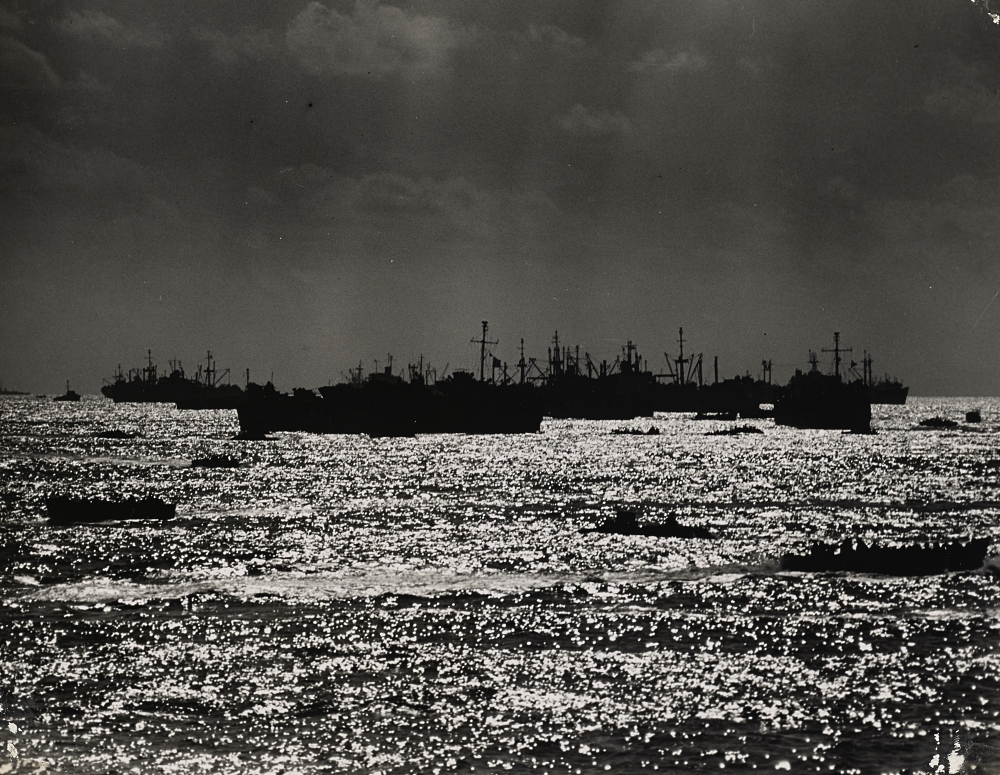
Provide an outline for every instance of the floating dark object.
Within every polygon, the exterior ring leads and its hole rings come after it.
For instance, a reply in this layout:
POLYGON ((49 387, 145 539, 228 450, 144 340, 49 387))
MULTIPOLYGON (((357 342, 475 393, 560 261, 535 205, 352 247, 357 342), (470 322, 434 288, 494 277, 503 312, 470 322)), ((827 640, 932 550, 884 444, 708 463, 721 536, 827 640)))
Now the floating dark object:
POLYGON ((639 435, 643 436, 656 435, 660 435, 660 431, 656 426, 651 426, 648 430, 644 431, 637 428, 616 428, 611 431, 612 434, 617 435, 639 435))
POLYGON ((705 435, 716 436, 740 435, 745 434, 763 434, 763 430, 755 426, 746 425, 729 428, 721 429, 709 432, 705 435))
POLYGON ((963 543, 933 544, 915 544, 899 547, 868 546, 860 539, 855 543, 848 539, 839 545, 814 543, 806 555, 785 554, 781 559, 781 570, 816 572, 844 571, 899 576, 932 575, 949 572, 975 570, 982 567, 990 542, 990 538, 982 538, 963 543))
POLYGON ((95 434, 95 438, 110 439, 132 439, 136 438, 140 435, 135 432, 129 432, 117 429, 103 431, 95 434))
POLYGON ((65 525, 111 521, 150 520, 166 520, 175 516, 176 506, 152 497, 119 501, 109 501, 98 499, 79 499, 62 496, 56 496, 45 500, 50 524, 65 525))
POLYGON ((710 412, 698 412, 693 419, 696 420, 711 420, 732 421, 737 419, 737 412, 718 412, 714 413, 710 412))
POLYGON ((825 374, 819 371, 816 353, 810 353, 810 371, 805 373, 797 370, 775 403, 773 416, 776 424, 805 429, 839 429, 861 432, 870 431, 871 407, 867 387, 859 381, 847 382, 841 377, 841 354, 851 351, 841 349, 839 332, 834 332, 834 349, 824 351, 834 353, 834 374, 825 374))
POLYGON ((276 437, 268 435, 262 432, 246 431, 243 431, 233 436, 233 440, 246 441, 272 441, 276 440, 276 437))
POLYGON ((53 400, 58 401, 64 401, 77 402, 81 400, 81 396, 74 391, 69 388, 69 383, 67 380, 67 391, 64 395, 55 397, 53 400))
POLYGON ((938 417, 931 418, 919 421, 918 425, 923 428, 954 428, 958 426, 958 422, 938 417))
POLYGON ((591 532, 626 535, 639 535, 657 537, 697 538, 712 538, 711 533, 706 529, 694 526, 682 525, 678 523, 675 515, 669 515, 665 523, 647 523, 639 524, 635 510, 618 507, 614 516, 608 518, 600 525, 595 528, 586 528, 581 532, 591 532))
POLYGON ((241 461, 234 457, 223 455, 212 455, 202 458, 192 459, 191 467, 206 468, 235 468, 241 466, 241 461))
POLYGON ((965 418, 965 422, 970 424, 975 423, 979 423, 982 421, 981 414, 979 410, 973 410, 966 413, 965 418))
POLYGON ((496 374, 501 362, 494 358, 492 375, 487 370, 486 345, 493 343, 486 339, 487 324, 484 320, 482 339, 476 340, 480 345, 480 371, 478 380, 472 373, 463 371, 429 381, 422 364, 409 368, 409 380, 393 372, 392 361, 381 371, 362 378, 361 368, 351 371, 349 382, 318 388, 319 395, 310 390, 295 390, 292 395, 279 393, 270 382, 263 386, 248 384, 244 401, 237 410, 242 433, 258 435, 274 431, 298 431, 335 434, 365 434, 372 437, 410 437, 416 434, 460 433, 473 434, 538 433, 542 422, 542 392, 530 381, 517 382, 496 374))
POLYGON ((180 409, 235 409, 243 401, 244 395, 241 387, 227 383, 229 369, 219 375, 211 351, 208 351, 205 366, 199 365, 193 378, 187 376, 180 361, 170 361, 170 370, 161 374, 149 350, 147 366, 128 370, 127 376, 119 367, 112 381, 101 388, 102 394, 118 403, 173 403, 180 409))

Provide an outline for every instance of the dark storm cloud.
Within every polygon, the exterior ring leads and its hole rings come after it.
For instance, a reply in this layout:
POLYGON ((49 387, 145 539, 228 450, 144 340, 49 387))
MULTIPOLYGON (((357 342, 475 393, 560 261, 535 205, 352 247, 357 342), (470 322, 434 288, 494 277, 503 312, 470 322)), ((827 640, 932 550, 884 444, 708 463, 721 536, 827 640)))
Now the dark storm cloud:
POLYGON ((357 3, 353 15, 344 15, 318 2, 310 3, 289 25, 286 35, 287 48, 306 70, 317 74, 382 76, 392 73, 399 73, 409 77, 433 76, 443 68, 452 49, 468 44, 472 37, 470 33, 444 19, 408 14, 397 8, 367 1, 357 3))
POLYGON ((127 26, 120 21, 100 11, 90 9, 80 12, 70 9, 67 13, 56 25, 56 29, 65 35, 86 42, 128 48, 133 47, 162 49, 169 41, 168 37, 151 25, 136 27, 127 26))
MULTIPOLYGON (((178 1, 150 5, 83 1, 0 6, 0 92, 5 250, 3 322, 28 333, 31 312, 16 288, 49 288, 55 300, 60 279, 41 275, 60 265, 70 284, 87 276, 94 309, 129 308, 131 330, 91 356, 112 363, 183 327, 185 338, 225 345, 239 358, 279 361, 294 381, 320 380, 315 361, 292 358, 301 339, 333 360, 395 345, 417 349, 489 316, 542 343, 556 326, 585 341, 640 334, 647 342, 672 342, 679 324, 704 331, 704 346, 747 368, 765 355, 790 362, 840 329, 894 354, 901 375, 923 362, 922 340, 968 355, 1000 343, 1000 315, 980 316, 1000 280, 994 253, 1000 159, 994 130, 1000 119, 1000 29, 983 3, 750 2, 403 2, 199 3, 178 1), (226 317, 210 314, 206 295, 221 294, 226 317), (777 343, 780 353, 761 352, 765 329, 777 343), (154 298, 156 313, 133 301, 154 298)), ((962 377, 928 379, 925 390, 1000 380, 1000 370, 979 378, 953 362, 962 377)), ((74 330, 96 336, 100 329, 83 321, 74 330)), ((16 363, 7 344, 0 365, 16 363)))

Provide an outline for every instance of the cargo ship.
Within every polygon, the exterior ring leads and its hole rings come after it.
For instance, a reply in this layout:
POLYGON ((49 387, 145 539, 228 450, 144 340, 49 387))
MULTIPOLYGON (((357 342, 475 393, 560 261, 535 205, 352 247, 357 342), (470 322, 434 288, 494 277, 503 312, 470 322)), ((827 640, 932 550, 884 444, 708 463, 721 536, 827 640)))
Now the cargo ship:
MULTIPOLYGON (((862 361, 862 373, 859 378, 867 391, 870 403, 875 404, 884 404, 901 405, 905 404, 908 395, 909 387, 904 385, 895 378, 891 379, 886 375, 880 380, 876 381, 873 376, 871 356, 865 350, 862 361)), ((852 370, 856 375, 856 370, 852 370)))
POLYGON ((219 376, 210 350, 207 354, 205 367, 199 365, 194 378, 187 377, 180 361, 170 361, 170 371, 161 375, 148 350, 147 355, 147 366, 128 370, 127 374, 123 373, 120 366, 112 381, 101 388, 102 394, 118 403, 173 403, 180 409, 235 409, 243 399, 243 389, 225 381, 229 373, 228 368, 219 376))
POLYGON ((66 393, 56 397, 52 400, 63 402, 78 402, 81 400, 81 396, 69 388, 69 381, 66 382, 66 393))
POLYGON ((569 348, 560 346, 557 330, 553 340, 553 347, 549 349, 548 368, 541 376, 541 389, 545 416, 560 419, 625 420, 641 417, 653 417, 657 385, 655 376, 645 368, 635 345, 628 340, 621 356, 609 365, 606 360, 596 365, 586 352, 581 363, 579 347, 574 352, 569 348))
POLYGON ((534 433, 540 429, 543 413, 541 391, 523 376, 520 384, 506 377, 496 378, 497 359, 491 356, 494 375, 487 377, 485 369, 488 324, 484 320, 481 340, 473 340, 481 346, 479 377, 463 370, 442 379, 430 379, 422 364, 410 367, 408 379, 393 373, 392 358, 384 369, 364 377, 360 367, 352 372, 348 382, 312 390, 297 387, 291 394, 278 392, 270 382, 263 386, 249 384, 242 401, 237 409, 243 438, 255 438, 274 431, 298 431, 333 434, 365 434, 375 437, 398 437, 441 433, 496 434, 534 433))
POLYGON ((0 396, 19 396, 28 395, 28 393, 16 390, 12 390, 4 388, 2 381, 0 381, 0 396))
POLYGON ((762 361, 763 375, 761 379, 755 379, 748 375, 719 380, 718 356, 714 358, 713 382, 707 383, 703 376, 703 354, 684 356, 684 329, 680 327, 678 336, 679 354, 675 359, 664 351, 668 372, 658 375, 659 381, 654 401, 655 410, 661 412, 695 412, 701 415, 710 414, 718 415, 731 414, 735 417, 752 418, 767 416, 768 412, 760 407, 765 404, 773 404, 776 396, 776 388, 771 385, 771 366, 769 361, 762 361))
POLYGON ((871 407, 866 386, 858 381, 848 382, 843 379, 841 373, 841 354, 850 350, 841 349, 839 332, 834 332, 834 349, 823 351, 834 353, 834 374, 825 374, 819 370, 816 354, 810 351, 810 369, 807 373, 797 370, 774 405, 774 420, 776 424, 805 429, 843 429, 858 433, 870 433, 871 407))

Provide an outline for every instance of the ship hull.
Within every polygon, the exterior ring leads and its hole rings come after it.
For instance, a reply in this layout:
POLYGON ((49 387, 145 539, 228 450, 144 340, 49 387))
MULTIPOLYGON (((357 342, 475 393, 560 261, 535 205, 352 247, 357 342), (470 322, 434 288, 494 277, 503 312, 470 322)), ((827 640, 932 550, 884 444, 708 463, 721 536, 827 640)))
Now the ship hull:
POLYGON ((874 404, 891 405, 901 405, 905 404, 908 395, 909 387, 898 385, 880 383, 868 387, 868 396, 870 403, 874 404))
POLYGON ((799 373, 794 376, 774 407, 774 420, 776 424, 803 429, 841 429, 861 433, 870 433, 871 407, 867 393, 858 383, 846 384, 836 377, 815 373, 803 374, 799 373))
POLYGON ((242 433, 250 437, 258 437, 269 432, 292 431, 333 434, 364 434, 375 437, 404 437, 419 434, 452 433, 479 434, 514 434, 539 432, 543 415, 541 394, 532 386, 500 386, 469 379, 444 380, 432 388, 422 384, 374 382, 361 385, 337 385, 320 389, 321 396, 303 393, 291 396, 264 389, 249 391, 245 400, 237 409, 242 433))

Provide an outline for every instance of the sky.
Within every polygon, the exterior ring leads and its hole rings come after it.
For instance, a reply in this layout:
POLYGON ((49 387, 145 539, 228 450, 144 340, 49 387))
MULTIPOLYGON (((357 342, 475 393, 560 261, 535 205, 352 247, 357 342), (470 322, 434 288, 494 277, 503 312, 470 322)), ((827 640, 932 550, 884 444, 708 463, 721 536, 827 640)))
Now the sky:
POLYGON ((876 373, 899 376, 915 395, 1000 396, 1000 1, 971 0, 591 0, 213 1, 0 0, 0 379, 8 390, 96 393, 117 368, 179 359, 190 373, 211 349, 220 368, 286 389, 334 383, 359 363, 369 372, 393 354, 395 371, 421 356, 440 370, 476 367, 481 320, 489 321, 493 353, 512 365, 524 353, 544 362, 553 336, 597 360, 613 361, 631 339, 653 372, 663 372, 683 326, 686 353, 704 353, 706 378, 718 356, 720 377, 759 373, 766 358, 781 383, 839 336, 855 361, 870 352, 876 373))

